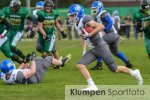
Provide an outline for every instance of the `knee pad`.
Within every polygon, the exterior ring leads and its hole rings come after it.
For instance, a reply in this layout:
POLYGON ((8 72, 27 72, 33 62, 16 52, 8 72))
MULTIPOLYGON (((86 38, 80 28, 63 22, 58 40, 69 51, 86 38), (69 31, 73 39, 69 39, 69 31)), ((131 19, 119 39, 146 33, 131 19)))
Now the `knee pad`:
POLYGON ((117 69, 117 65, 114 63, 110 63, 112 64, 107 65, 109 69, 113 72, 116 72, 117 69))

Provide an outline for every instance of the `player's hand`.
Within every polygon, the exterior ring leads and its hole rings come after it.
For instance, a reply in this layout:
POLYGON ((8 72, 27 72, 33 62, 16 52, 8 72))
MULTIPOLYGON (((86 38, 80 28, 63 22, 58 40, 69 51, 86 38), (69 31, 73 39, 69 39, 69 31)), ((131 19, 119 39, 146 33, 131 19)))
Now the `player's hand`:
POLYGON ((29 30, 29 32, 27 34, 27 38, 33 38, 35 34, 35 32, 31 30, 29 30))
POLYGON ((32 61, 35 60, 36 54, 37 53, 33 52, 32 53, 30 56, 30 58, 32 61))
POLYGON ((85 34, 81 34, 82 38, 85 40, 87 40, 90 36, 87 34, 89 33, 85 34))
POLYGON ((67 37, 67 35, 68 34, 64 33, 64 31, 61 31, 61 32, 63 39, 67 37))
POLYGON ((46 41, 50 41, 50 38, 47 34, 45 38, 46 41))
POLYGON ((0 38, 4 38, 4 36, 2 35, 0 35, 0 38))
POLYGON ((83 56, 86 52, 86 51, 85 49, 82 53, 83 56))

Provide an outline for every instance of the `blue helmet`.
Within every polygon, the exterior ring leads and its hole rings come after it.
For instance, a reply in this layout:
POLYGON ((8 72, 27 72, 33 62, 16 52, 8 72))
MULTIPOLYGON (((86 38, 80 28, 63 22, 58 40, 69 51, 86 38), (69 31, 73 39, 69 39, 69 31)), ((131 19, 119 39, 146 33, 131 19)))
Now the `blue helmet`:
POLYGON ((3 60, 0 65, 0 67, 1 71, 5 74, 7 74, 11 72, 16 68, 14 63, 10 60, 3 60))
POLYGON ((68 16, 74 15, 75 17, 75 19, 73 20, 69 20, 72 22, 76 21, 74 22, 76 22, 80 20, 84 15, 84 9, 81 5, 77 4, 74 4, 70 6, 68 10, 68 16))
POLYGON ((91 6, 92 11, 91 9, 92 14, 96 14, 100 13, 103 9, 103 3, 100 1, 96 1, 92 3, 92 8, 91 6))
POLYGON ((116 9, 113 13, 113 16, 118 16, 119 14, 119 13, 116 9))
POLYGON ((36 4, 36 8, 43 8, 44 4, 44 2, 42 1, 38 1, 36 4))

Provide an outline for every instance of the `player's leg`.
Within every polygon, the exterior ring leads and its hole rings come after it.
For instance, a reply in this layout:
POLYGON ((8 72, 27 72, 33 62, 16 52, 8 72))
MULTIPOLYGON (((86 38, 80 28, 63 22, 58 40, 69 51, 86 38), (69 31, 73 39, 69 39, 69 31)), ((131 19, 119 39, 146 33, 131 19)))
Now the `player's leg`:
POLYGON ((102 70, 102 60, 99 56, 99 58, 97 58, 97 64, 91 68, 89 69, 94 70, 102 70))
POLYGON ((113 43, 109 44, 110 51, 113 53, 111 54, 113 54, 120 59, 125 63, 126 67, 131 68, 132 68, 132 64, 130 62, 126 57, 123 52, 119 51, 118 50, 118 40, 114 41, 113 43))
POLYGON ((51 53, 53 49, 55 41, 54 37, 55 39, 55 35, 51 36, 52 37, 48 40, 45 40, 44 43, 44 50, 43 48, 44 51, 43 56, 47 57, 47 56, 51 55, 51 53))
POLYGON ((44 51, 43 49, 44 41, 42 36, 38 36, 38 38, 36 44, 36 50, 42 54, 44 51))
POLYGON ((145 47, 149 58, 150 60, 150 39, 149 39, 145 37, 144 44, 145 42, 145 47))
POLYGON ((107 47, 102 47, 103 49, 102 48, 101 53, 104 55, 101 55, 101 57, 108 67, 112 72, 119 72, 128 74, 135 77, 138 83, 138 85, 142 85, 143 84, 143 80, 140 74, 139 70, 135 69, 137 70, 132 70, 128 68, 127 68, 124 66, 118 66, 116 65, 111 53, 107 47))
POLYGON ((10 49, 9 42, 7 40, 5 43, 1 48, 1 50, 5 56, 12 59, 12 61, 15 61, 19 63, 22 63, 22 60, 18 57, 20 56, 15 55, 17 54, 12 53, 10 49))
POLYGON ((16 47, 19 40, 21 40, 21 39, 23 35, 23 33, 19 31, 15 31, 17 32, 15 36, 14 35, 13 40, 10 47, 12 52, 16 54, 23 59, 24 59, 25 56, 21 50, 16 47))
POLYGON ((88 87, 82 90, 97 90, 98 89, 95 84, 91 76, 90 75, 90 74, 86 67, 88 65, 95 60, 96 60, 96 58, 91 51, 92 50, 88 51, 85 53, 77 64, 77 67, 82 75, 87 81, 88 85, 88 87))

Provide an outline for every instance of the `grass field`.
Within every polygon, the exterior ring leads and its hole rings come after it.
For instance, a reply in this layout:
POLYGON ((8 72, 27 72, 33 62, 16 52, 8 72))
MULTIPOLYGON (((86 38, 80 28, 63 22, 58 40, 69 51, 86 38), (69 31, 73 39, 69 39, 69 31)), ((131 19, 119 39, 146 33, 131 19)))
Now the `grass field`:
MULTIPOLYGON (((78 70, 76 68, 76 64, 82 55, 81 44, 79 40, 67 41, 69 40, 64 40, 60 41, 57 41, 56 47, 59 52, 59 54, 63 56, 64 58, 68 53, 72 53, 72 58, 70 62, 63 68, 60 70, 54 70, 53 68, 49 68, 44 79, 41 84, 25 85, 7 85, 1 81, 0 82, 0 100, 64 100, 64 93, 65 85, 86 85, 86 82, 80 74, 78 70)), ((144 45, 143 39, 137 39, 139 40, 131 39, 127 40, 127 39, 120 44, 119 49, 125 53, 129 60, 133 63, 134 67, 133 66, 134 70, 136 68, 140 69, 141 72, 144 80, 144 85, 149 85, 150 83, 150 62, 147 56, 146 51, 144 45)), ((104 63, 103 66, 104 67, 102 71, 90 71, 92 77, 97 85, 137 85, 136 80, 128 75, 122 74, 115 74, 110 71, 104 63)), ((31 52, 36 49, 35 48, 35 41, 23 41, 18 44, 18 47, 26 54, 31 52)), ((123 61, 122 63, 118 58, 115 58, 116 61, 118 65, 124 65, 123 61)), ((0 53, 0 61, 5 58, 7 58, 2 55, 2 53, 0 53)), ((94 65, 94 63, 87 67, 90 68, 90 66, 94 65)))

